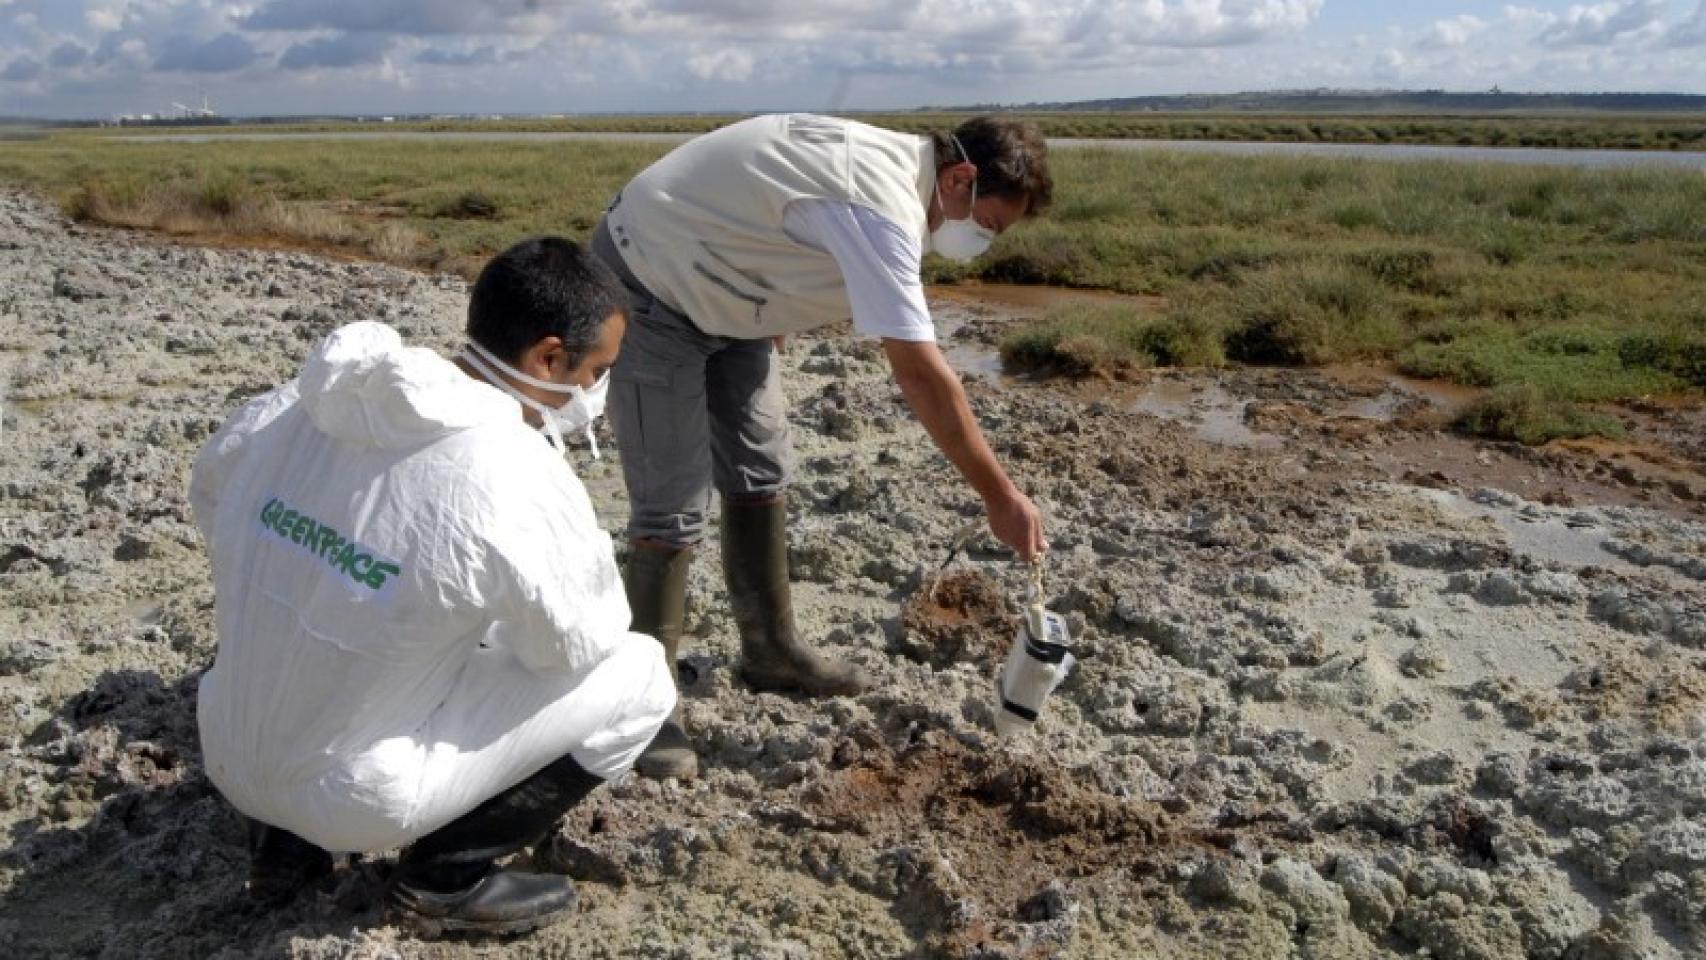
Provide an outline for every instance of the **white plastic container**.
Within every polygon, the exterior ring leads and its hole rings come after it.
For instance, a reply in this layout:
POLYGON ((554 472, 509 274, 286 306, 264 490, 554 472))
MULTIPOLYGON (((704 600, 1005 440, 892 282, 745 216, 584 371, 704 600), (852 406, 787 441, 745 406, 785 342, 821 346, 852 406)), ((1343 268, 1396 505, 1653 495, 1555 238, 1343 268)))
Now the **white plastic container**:
POLYGON ((1065 679, 1076 661, 1069 649, 1070 634, 1063 617, 1044 608, 1038 603, 1027 607, 1024 620, 1016 635, 1003 668, 997 679, 996 732, 1003 737, 1030 729, 1035 723, 1048 696, 1065 679))

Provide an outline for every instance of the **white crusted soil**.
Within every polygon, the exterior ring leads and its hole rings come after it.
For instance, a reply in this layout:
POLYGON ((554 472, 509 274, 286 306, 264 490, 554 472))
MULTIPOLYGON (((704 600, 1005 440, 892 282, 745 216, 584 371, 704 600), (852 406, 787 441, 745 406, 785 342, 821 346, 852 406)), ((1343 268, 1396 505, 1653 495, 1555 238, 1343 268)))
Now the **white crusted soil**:
MULTIPOLYGON (((460 281, 288 253, 211 251, 70 225, 28 196, 0 195, 0 947, 4 956, 225 957, 1204 957, 1664 958, 1706 956, 1706 534, 1689 513, 1583 502, 1560 508, 1474 485, 1454 494, 1395 482, 1374 454, 1397 446, 1363 430, 1267 432, 1264 444, 1221 447, 1117 393, 972 377, 973 403, 1000 455, 1051 516, 1048 602, 1072 621, 1080 663, 1031 737, 1004 744, 991 734, 992 683, 1023 581, 984 535, 929 599, 920 591, 976 505, 904 408, 876 349, 840 334, 796 340, 785 355, 799 468, 790 508, 797 606, 806 632, 879 678, 865 697, 820 701, 748 693, 732 674, 736 645, 711 542, 693 570, 685 709, 706 775, 688 786, 627 779, 599 793, 534 858, 582 879, 576 917, 505 944, 420 941, 374 904, 383 861, 343 868, 335 884, 276 909, 251 905, 241 893, 246 857, 237 819, 203 778, 195 736, 194 685, 214 653, 209 572, 183 493, 193 453, 236 404, 292 375, 312 342, 345 321, 383 319, 419 345, 455 347, 466 293, 460 281)), ((618 463, 572 455, 613 530, 625 514, 618 463)), ((1308 377, 1262 376, 1261 390, 1319 390, 1308 377)), ((955 355, 988 373, 982 354, 962 340, 955 355)))

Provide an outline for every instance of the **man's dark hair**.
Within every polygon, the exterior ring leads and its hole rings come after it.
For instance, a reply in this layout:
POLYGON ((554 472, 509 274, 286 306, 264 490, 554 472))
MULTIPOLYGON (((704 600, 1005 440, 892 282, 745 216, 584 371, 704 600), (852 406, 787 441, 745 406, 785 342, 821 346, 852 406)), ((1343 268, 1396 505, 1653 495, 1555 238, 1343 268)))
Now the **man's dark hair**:
POLYGON ((556 236, 523 240, 496 256, 483 268, 472 289, 468 306, 466 332, 471 339, 507 363, 516 364, 524 351, 549 335, 561 338, 573 364, 578 363, 597 343, 602 323, 614 313, 627 311, 626 292, 611 270, 573 241, 556 236))
POLYGON ((983 116, 967 120, 950 134, 938 132, 932 135, 938 169, 968 160, 978 168, 977 189, 979 196, 1021 197, 1027 200, 1026 216, 1036 216, 1052 204, 1053 181, 1048 165, 1048 149, 1042 133, 1035 124, 1017 119, 983 116))

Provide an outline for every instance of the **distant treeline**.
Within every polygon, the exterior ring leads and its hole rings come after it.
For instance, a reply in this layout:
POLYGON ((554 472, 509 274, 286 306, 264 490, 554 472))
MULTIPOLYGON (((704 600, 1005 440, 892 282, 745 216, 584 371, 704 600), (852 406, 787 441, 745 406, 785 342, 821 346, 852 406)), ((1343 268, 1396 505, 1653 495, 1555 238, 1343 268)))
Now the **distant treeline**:
POLYGON ((1536 93, 1417 91, 1312 91, 1249 92, 1219 95, 1149 96, 1052 103, 1036 103, 1003 109, 1021 111, 1137 111, 1175 113, 1224 112, 1299 113, 1305 114, 1500 113, 1520 114, 1586 112, 1647 113, 1706 112, 1706 96, 1675 93, 1536 93))
MULTIPOLYGON (((1188 97, 1154 97, 1017 107, 990 105, 949 110, 848 114, 868 122, 914 133, 950 128, 975 113, 1001 112, 1034 120, 1046 136, 1057 138, 1235 141, 1679 151, 1706 150, 1706 96, 1675 94, 1463 94, 1439 92, 1341 93, 1327 91, 1188 97)), ((630 114, 535 117, 250 118, 235 122, 234 127, 283 132, 351 131, 703 133, 749 114, 630 114)))

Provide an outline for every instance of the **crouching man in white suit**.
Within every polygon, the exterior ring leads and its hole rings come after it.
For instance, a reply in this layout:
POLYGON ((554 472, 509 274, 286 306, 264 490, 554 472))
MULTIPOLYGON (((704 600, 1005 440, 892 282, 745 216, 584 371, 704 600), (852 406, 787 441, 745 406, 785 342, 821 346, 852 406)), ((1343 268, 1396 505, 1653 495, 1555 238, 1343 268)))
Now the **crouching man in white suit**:
POLYGON ((493 260, 473 287, 468 313, 469 346, 454 360, 402 344, 394 330, 374 322, 352 323, 318 344, 296 379, 246 405, 212 438, 195 463, 190 497, 214 567, 219 642, 216 662, 200 684, 199 727, 208 776, 251 824, 252 893, 286 895, 331 868, 329 853, 402 850, 392 903, 434 928, 508 933, 531 929, 574 905, 569 879, 496 868, 495 859, 540 841, 563 814, 599 784, 629 769, 674 708, 674 683, 655 639, 629 632, 630 615, 608 535, 600 529, 586 491, 562 455, 563 434, 589 433, 626 326, 625 293, 609 271, 568 240, 544 239, 521 243, 493 260))

